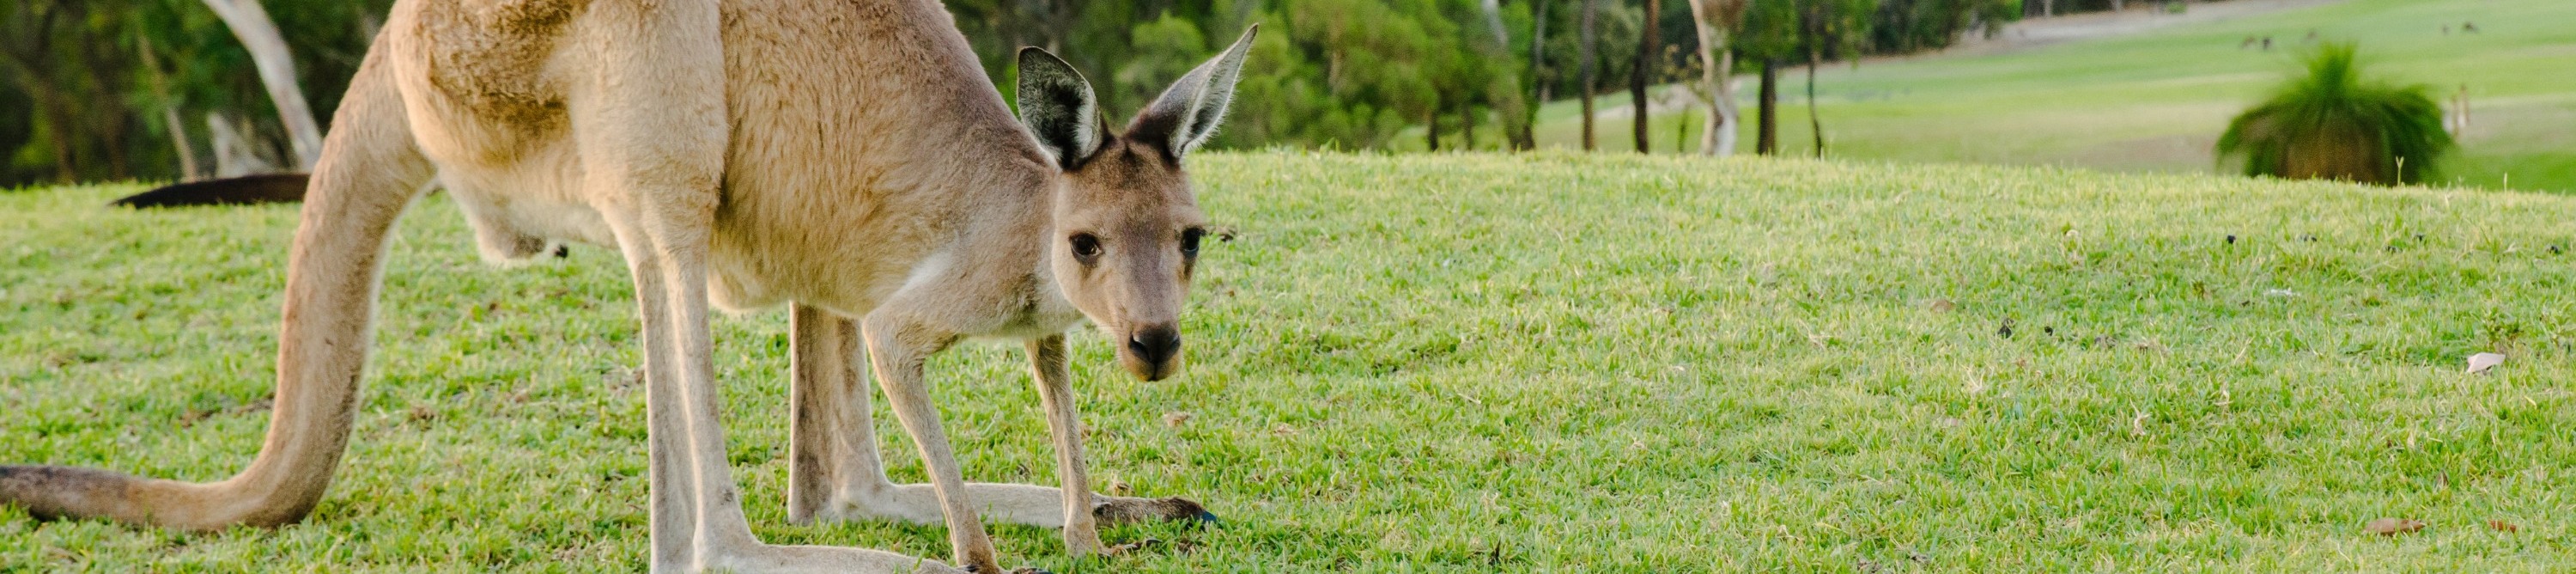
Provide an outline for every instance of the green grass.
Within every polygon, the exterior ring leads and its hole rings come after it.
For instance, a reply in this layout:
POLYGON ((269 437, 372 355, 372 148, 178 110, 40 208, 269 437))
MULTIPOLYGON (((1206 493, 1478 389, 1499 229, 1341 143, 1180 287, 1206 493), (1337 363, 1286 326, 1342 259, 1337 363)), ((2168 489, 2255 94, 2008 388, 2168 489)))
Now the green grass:
MULTIPOLYGON (((2469 91, 2474 122, 2442 181, 2472 186, 2576 193, 2576 59, 2576 3, 2559 0, 2354 0, 2344 3, 2165 28, 2135 35, 2076 42, 1999 55, 1931 57, 1822 68, 1818 101, 1831 155, 1849 158, 2074 166, 2123 171, 2235 172, 2218 166, 2210 150, 2232 116, 2259 103, 2272 88, 2299 70, 2298 58, 2312 29, 2323 39, 2357 42, 2369 77, 2428 86, 2443 105, 2462 86, 2469 91), (2274 50, 2238 48, 2244 38, 2274 37, 2274 50), (2475 22, 2481 34, 2458 32, 2462 22, 2475 22)), ((1804 97, 1804 70, 1782 72, 1782 153, 1807 156, 1813 148, 1804 97)), ((1545 107, 1538 133, 1543 146, 1579 146, 1579 123, 1570 100, 1545 107)), ((1633 150, 1630 122, 1605 122, 1597 133, 1605 149, 1633 150)), ((1655 149, 1671 151, 1679 118, 1658 116, 1655 149)), ((1743 153, 1752 152, 1753 81, 1745 82, 1743 153)), ((1625 91, 1596 99, 1604 107, 1627 103, 1625 91)))
MULTIPOLYGON (((1195 364, 1179 379, 1143 384, 1116 372, 1099 337, 1079 336, 1076 362, 1098 488, 1200 498, 1230 521, 1221 528, 1121 527, 1110 541, 1155 537, 1194 545, 1098 562, 1068 560, 1051 530, 997 527, 1005 562, 1069 572, 2320 571, 2564 572, 2576 563, 2576 391, 2576 197, 2021 168, 1592 156, 1210 154, 1193 160, 1208 211, 1241 238, 1209 247, 1186 327, 1195 364), (2379 517, 2421 518, 2430 528, 2397 538, 2363 533, 2379 517), (2513 356, 2492 376, 2462 374, 2463 357, 2486 350, 2513 356)), ((646 552, 642 392, 629 376, 639 347, 623 268, 608 250, 581 248, 559 264, 496 270, 477 261, 454 207, 434 197, 404 221, 392 254, 358 435, 329 497, 301 525, 181 535, 94 522, 39 523, 0 509, 0 571, 638 571, 646 552)), ((197 480, 225 477, 249 459, 264 428, 282 257, 296 214, 285 206, 134 212, 99 207, 131 185, 0 194, 0 449, 0 461, 75 464, 197 480)), ((863 546, 944 557, 941 528, 876 524, 785 526, 784 317, 774 310, 715 322, 730 444, 756 529, 772 541, 863 546)), ((1043 422, 1015 351, 971 345, 933 362, 935 388, 970 478, 1051 483, 1043 422)), ((882 411, 878 419, 898 480, 920 479, 908 440, 882 411)))

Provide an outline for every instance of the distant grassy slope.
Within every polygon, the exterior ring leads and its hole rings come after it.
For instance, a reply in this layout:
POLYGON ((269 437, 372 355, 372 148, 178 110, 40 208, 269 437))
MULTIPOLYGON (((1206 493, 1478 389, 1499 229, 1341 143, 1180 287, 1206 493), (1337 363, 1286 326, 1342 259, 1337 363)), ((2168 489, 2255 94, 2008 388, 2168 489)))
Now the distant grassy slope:
MULTIPOLYGON (((2564 572, 2576 563, 2576 390, 2576 197, 2038 169, 1571 155, 1317 156, 1212 154, 1194 159, 1209 212, 1241 238, 1209 245, 1187 330, 1194 364, 1177 380, 1141 384, 1116 373, 1098 336, 1081 336, 1076 361, 1098 487, 1201 498, 1230 521, 1221 529, 1119 528, 1112 542, 1152 536, 1194 545, 1090 564, 1067 560, 1048 530, 997 528, 1005 561, 1067 572, 2329 571, 2564 572), (2375 517, 2424 519, 2424 532, 2388 539, 2360 531, 2375 517), (2462 375, 2462 357, 2483 350, 2513 355, 2494 376, 2462 375)), ((42 524, 0 509, 0 571, 637 571, 645 554, 643 390, 630 378, 638 344, 624 270, 609 251, 583 247, 562 262, 502 271, 477 262, 453 206, 435 197, 405 221, 393 251, 358 435, 331 493, 307 522, 278 530, 186 535, 86 522, 42 524)), ((235 471, 260 442, 291 206, 133 212, 98 207, 130 186, 0 194, 0 447, 0 461, 82 464, 202 481, 235 471)), ((755 525, 769 539, 946 554, 940 528, 882 524, 785 526, 784 319, 775 311, 715 322, 732 452, 755 525)), ((1035 398, 1012 351, 972 344, 933 363, 935 389, 972 478, 1047 483, 1054 475, 1035 398)), ((878 421, 897 480, 919 480, 908 440, 882 411, 878 421)))
MULTIPOLYGON (((1819 101, 1831 154, 1841 157, 2082 166, 2115 170, 2211 171, 2210 148, 2230 117, 2259 101, 2295 64, 2310 29, 2324 39, 2358 41, 2373 78, 2430 85, 2443 101, 2466 85, 2476 121, 2446 179, 2487 188, 2512 188, 2576 192, 2576 24, 2576 3, 2563 0, 2356 0, 2340 4, 2166 28, 2134 35, 1986 56, 1931 56, 1908 61, 1829 66, 1820 74, 1819 101), (2274 50, 2239 49, 2245 37, 2273 37, 2274 50), (2481 33, 2462 33, 2463 22, 2474 22, 2481 33)), ((1782 140, 1788 153, 1807 154, 1811 149, 1802 73, 1783 72, 1782 140)), ((1570 101, 1550 105, 1540 130, 1543 144, 1573 146, 1580 140, 1570 101)), ((1600 140, 1611 149, 1632 149, 1629 122, 1603 125, 1600 140)), ((1746 94, 1745 153, 1750 153, 1751 95, 1746 94)), ((1663 133, 1653 143, 1669 151, 1674 134, 1663 133)), ((1603 106, 1627 102, 1625 92, 1601 100, 1603 106)), ((1679 123, 1659 118, 1659 130, 1679 123)))

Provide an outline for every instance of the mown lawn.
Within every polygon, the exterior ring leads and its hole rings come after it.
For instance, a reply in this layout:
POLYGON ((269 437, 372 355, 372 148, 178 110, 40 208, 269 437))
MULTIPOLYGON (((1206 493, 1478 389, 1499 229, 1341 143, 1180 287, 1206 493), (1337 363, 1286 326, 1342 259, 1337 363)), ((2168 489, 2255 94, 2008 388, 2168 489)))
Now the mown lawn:
MULTIPOLYGON (((2357 42, 2370 77, 2401 84, 2423 84, 2447 110, 2452 96, 2466 89, 2474 123, 2441 181, 2491 188, 2576 193, 2576 25, 2576 3, 2563 0, 2352 0, 2335 4, 2169 27, 2127 36, 2072 42, 2013 53, 1827 65, 1820 70, 1817 99, 1830 155, 1845 158, 2069 166, 2122 171, 2225 172, 2211 153, 2231 117, 2258 103, 2291 73, 2302 71, 2298 58, 2318 40, 2357 42), (2273 38, 2273 50, 2242 47, 2246 38, 2273 38)), ((1780 134, 1784 154, 1809 155, 1813 149, 1802 69, 1782 72, 1780 134)), ((1580 129, 1574 101, 1545 107, 1538 133, 1543 146, 1579 147, 1580 129)), ((1631 119, 1605 120, 1596 133, 1604 149, 1633 150, 1631 119)), ((1671 132, 1685 124, 1680 117, 1658 114, 1652 146, 1670 153, 1678 135, 1695 148, 1698 135, 1671 132)), ((1745 82, 1743 153, 1752 153, 1753 81, 1745 82)), ((1602 107, 1624 105, 1630 96, 1621 90, 1595 100, 1602 107)))
MULTIPOLYGON (((2576 496, 2576 198, 2460 189, 2404 189, 2025 168, 1592 156, 1211 154, 1194 159, 1208 211, 1239 238, 1209 247, 1187 329, 1194 365, 1179 379, 1141 384, 1115 371, 1098 336, 1076 341, 1097 488, 1199 498, 1229 520, 1222 528, 1124 527, 1107 538, 1184 541, 1139 555, 1089 563, 1065 558, 1051 530, 998 527, 1004 561, 1067 572, 2324 571, 2562 572, 2576 567, 2576 496), (2424 520, 2423 531, 2388 538, 2363 532, 2378 517, 2424 520), (2512 356, 2492 375, 2463 374, 2464 357, 2487 350, 2512 356)), ((0 509, 0 571, 637 571, 645 555, 643 413, 629 288, 611 251, 583 247, 558 264, 499 270, 478 262, 450 202, 432 197, 405 221, 391 261, 358 436, 331 494, 305 523, 280 529, 184 535, 92 522, 43 523, 0 509)), ((0 193, 0 461, 80 464, 197 481, 224 477, 250 458, 265 424, 283 250, 296 217, 292 206, 131 212, 99 206, 136 185, 0 193)), ((772 541, 857 545, 944 557, 941 528, 876 524, 785 526, 785 318, 775 310, 716 322, 732 452, 757 529, 772 541)), ((971 479, 1052 482, 1043 422, 1014 350, 973 345, 933 363, 935 385, 971 479)), ((877 404, 897 480, 920 480, 909 443, 877 404)))

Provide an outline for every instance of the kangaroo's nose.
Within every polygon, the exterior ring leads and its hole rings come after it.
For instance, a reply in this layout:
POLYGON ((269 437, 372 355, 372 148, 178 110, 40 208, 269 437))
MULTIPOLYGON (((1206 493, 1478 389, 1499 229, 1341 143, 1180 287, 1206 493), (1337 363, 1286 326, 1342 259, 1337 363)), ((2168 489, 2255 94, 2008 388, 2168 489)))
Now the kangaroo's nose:
POLYGON ((1162 365, 1176 356, 1180 349, 1182 342, 1176 327, 1169 325, 1153 325, 1136 330, 1131 335, 1127 344, 1130 351, 1138 358, 1150 365, 1162 365))

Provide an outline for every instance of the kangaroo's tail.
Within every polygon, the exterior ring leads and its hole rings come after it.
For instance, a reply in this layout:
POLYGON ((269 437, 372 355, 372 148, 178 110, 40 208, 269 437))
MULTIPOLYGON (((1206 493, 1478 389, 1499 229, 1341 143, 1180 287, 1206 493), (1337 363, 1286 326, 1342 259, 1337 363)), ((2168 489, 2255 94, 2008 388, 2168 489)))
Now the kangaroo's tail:
POLYGON ((357 404, 357 389, 368 350, 372 311, 388 232, 401 213, 434 173, 412 136, 381 38, 361 67, 337 113, 309 185, 290 256, 273 409, 264 444, 248 468, 221 482, 195 483, 137 477, 103 470, 50 466, 0 466, 0 504, 17 504, 39 518, 106 518, 134 524, 186 530, 220 529, 235 524, 274 526, 301 520, 320 500, 345 449, 357 404))
POLYGON ((255 175, 172 184, 113 201, 110 205, 140 208, 151 208, 300 202, 309 186, 308 175, 299 173, 280 173, 255 175))

